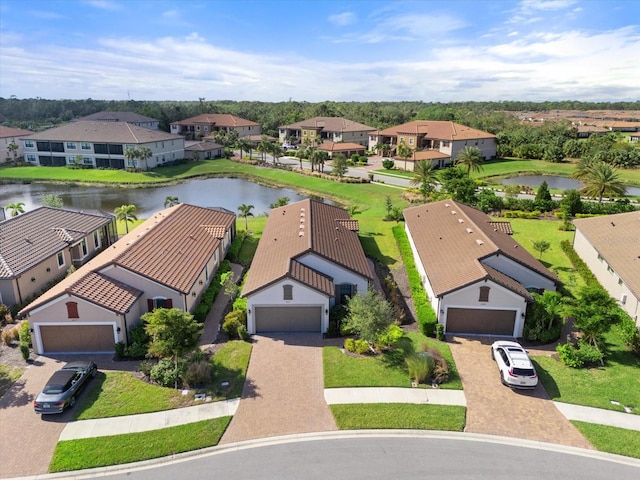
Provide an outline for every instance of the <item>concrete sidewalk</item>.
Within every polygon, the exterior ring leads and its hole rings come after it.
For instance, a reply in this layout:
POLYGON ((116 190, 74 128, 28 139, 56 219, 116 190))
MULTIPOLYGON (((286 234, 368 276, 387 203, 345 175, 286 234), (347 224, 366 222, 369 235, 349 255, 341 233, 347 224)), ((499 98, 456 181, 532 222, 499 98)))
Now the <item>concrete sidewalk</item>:
POLYGON ((195 406, 144 414, 133 415, 72 422, 68 423, 60 435, 59 441, 134 433, 161 429, 226 416, 233 416, 238 408, 240 398, 218 402, 207 403, 195 406))
POLYGON ((609 410, 564 403, 558 402, 553 402, 560 412, 569 420, 575 420, 595 424, 611 426, 626 429, 640 431, 640 415, 636 415, 628 413, 609 410))
POLYGON ((333 388, 324 390, 325 401, 330 405, 335 404, 376 403, 399 403, 422 404, 451 405, 466 406, 466 400, 463 390, 430 389, 418 388, 401 388, 389 387, 385 388, 369 387, 361 387, 359 388, 333 388))

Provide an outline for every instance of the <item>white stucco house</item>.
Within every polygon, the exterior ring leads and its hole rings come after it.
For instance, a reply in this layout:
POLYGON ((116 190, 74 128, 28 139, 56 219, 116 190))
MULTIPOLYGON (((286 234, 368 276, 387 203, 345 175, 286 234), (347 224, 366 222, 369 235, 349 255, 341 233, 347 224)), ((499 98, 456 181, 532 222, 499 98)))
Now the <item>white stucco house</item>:
POLYGON ((250 334, 270 332, 325 332, 329 324, 329 308, 345 301, 345 297, 366 292, 373 276, 358 237, 358 222, 350 218, 345 210, 313 200, 305 200, 271 210, 241 294, 247 298, 248 330, 250 334))
POLYGON ((530 291, 556 290, 560 279, 502 229, 499 224, 479 210, 451 199, 404 209, 405 226, 415 262, 430 303, 437 315, 439 323, 444 324, 446 333, 522 337, 527 304, 533 300, 530 291))
POLYGON ((573 220, 576 228, 573 245, 576 252, 586 264, 601 284, 626 312, 636 321, 636 325, 640 326, 640 211, 573 220))

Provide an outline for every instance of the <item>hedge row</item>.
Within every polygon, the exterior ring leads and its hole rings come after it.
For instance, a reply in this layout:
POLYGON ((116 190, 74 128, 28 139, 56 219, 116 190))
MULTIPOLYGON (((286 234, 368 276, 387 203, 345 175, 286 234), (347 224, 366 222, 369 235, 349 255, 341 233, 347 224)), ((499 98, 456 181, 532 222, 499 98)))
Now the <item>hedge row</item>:
POLYGON ((204 322, 208 314, 217 295, 222 288, 221 279, 221 275, 231 270, 230 263, 228 260, 223 260, 207 289, 201 298, 200 302, 194 312, 194 317, 197 322, 202 323, 204 322))
POLYGON ((431 305, 428 301, 426 292, 422 285, 420 277, 415 265, 411 248, 405 231, 403 225, 396 225, 392 230, 404 262, 417 315, 417 321, 420 329, 423 334, 429 336, 433 336, 437 322, 437 316, 431 305))

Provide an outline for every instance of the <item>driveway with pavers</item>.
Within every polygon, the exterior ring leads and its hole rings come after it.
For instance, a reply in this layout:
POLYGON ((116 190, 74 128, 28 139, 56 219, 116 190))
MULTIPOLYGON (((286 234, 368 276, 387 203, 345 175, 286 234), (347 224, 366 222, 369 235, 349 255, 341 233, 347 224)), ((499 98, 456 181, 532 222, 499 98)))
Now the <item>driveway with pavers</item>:
POLYGON ((467 403, 466 432, 513 437, 590 449, 594 448, 584 437, 563 415, 554 405, 541 383, 533 390, 513 390, 501 384, 497 367, 490 354, 490 345, 496 339, 456 337, 447 339, 462 381, 467 403))
POLYGON ((220 445, 254 439, 291 434, 337 430, 334 419, 323 395, 324 388, 322 355, 323 337, 319 334, 294 333, 269 336, 253 336, 253 348, 240 404, 229 426, 220 441, 220 445))

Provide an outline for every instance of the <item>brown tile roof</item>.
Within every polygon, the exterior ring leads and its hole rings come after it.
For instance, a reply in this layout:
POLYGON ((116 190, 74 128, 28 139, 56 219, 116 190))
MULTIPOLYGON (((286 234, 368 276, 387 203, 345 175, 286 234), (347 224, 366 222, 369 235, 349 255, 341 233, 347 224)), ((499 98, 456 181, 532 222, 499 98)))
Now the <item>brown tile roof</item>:
POLYGON ((113 215, 101 214, 95 214, 48 207, 41 207, 36 209, 0 222, 0 278, 12 278, 21 274, 34 266, 55 255, 86 235, 110 223, 113 219, 113 215))
POLYGON ((397 136, 401 134, 420 135, 426 138, 446 140, 467 140, 472 139, 495 138, 495 135, 452 122, 448 121, 434 121, 416 120, 404 124, 392 127, 376 132, 377 135, 393 136, 397 136))
POLYGON ((120 314, 125 314, 142 294, 142 291, 124 283, 111 278, 100 273, 92 272, 82 277, 67 289, 67 293, 86 300, 120 314))
POLYGON ((295 123, 279 127, 279 128, 296 129, 308 128, 313 129, 321 129, 326 132, 349 132, 372 131, 376 130, 375 128, 341 117, 314 117, 295 123))
POLYGON ((335 221, 339 223, 342 225, 346 228, 352 231, 357 232, 359 231, 359 224, 358 220, 352 219, 339 219, 335 221))
POLYGON ((108 122, 144 123, 160 122, 159 120, 132 112, 124 111, 103 111, 95 113, 77 119, 74 121, 85 121, 108 122))
POLYGON ((300 268, 292 260, 297 260, 310 252, 367 278, 373 278, 357 233, 346 227, 342 222, 350 219, 348 213, 343 209, 308 199, 271 210, 247 277, 243 291, 244 297, 280 279, 287 277, 304 279, 308 286, 327 293, 326 276, 318 272, 316 276, 302 275, 300 268))
MULTIPOLYGON (((80 268, 75 272, 50 289, 21 311, 21 315, 63 294, 85 276, 102 271, 107 267, 116 263, 137 273, 181 291, 185 284, 191 286, 204 267, 204 263, 218 246, 220 241, 216 236, 219 232, 218 225, 226 225, 230 227, 235 221, 235 213, 220 209, 198 207, 187 204, 179 204, 158 212, 80 268)), ((113 300, 105 299, 108 306, 113 300)))
POLYGON ((258 123, 245 119, 229 114, 203 114, 171 123, 171 125, 181 125, 186 126, 194 124, 212 124, 219 127, 228 127, 251 126, 258 126, 258 123))
POLYGON ((403 214, 421 260, 428 270, 429 280, 438 296, 489 277, 493 278, 500 283, 513 285, 502 278, 500 278, 480 262, 485 258, 500 254, 556 282, 558 278, 511 237, 493 226, 490 217, 478 210, 450 199, 405 209, 403 214))
POLYGON ((635 295, 640 298, 640 211, 579 219, 574 220, 575 228, 583 234, 596 251, 602 256, 635 295))
POLYGON ((533 297, 521 283, 505 274, 485 264, 481 264, 482 268, 487 272, 488 278, 501 285, 508 289, 517 293, 529 301, 533 301, 533 297))
POLYGON ((290 265, 289 273, 291 277, 302 283, 313 287, 329 296, 334 296, 334 286, 331 278, 323 274, 304 265, 297 261, 292 259, 290 265))
POLYGON ((23 129, 16 128, 5 126, 0 125, 0 138, 24 137, 32 134, 33 132, 23 129))
POLYGON ((81 122, 73 122, 62 126, 49 129, 29 136, 30 140, 83 142, 137 144, 152 143, 150 142, 161 141, 176 140, 183 141, 183 137, 162 131, 136 126, 132 124, 120 122, 91 122, 83 121, 81 122))
POLYGON ((359 150, 366 150, 366 147, 354 142, 342 142, 324 141, 319 147, 318 145, 318 150, 322 150, 330 152, 337 152, 359 150))
POLYGON ((209 151, 224 148, 223 146, 216 143, 210 142, 198 142, 185 147, 185 151, 209 151))
POLYGON ((490 221, 491 226, 492 226, 499 231, 500 231, 509 235, 513 235, 513 232, 511 224, 509 221, 490 221))

